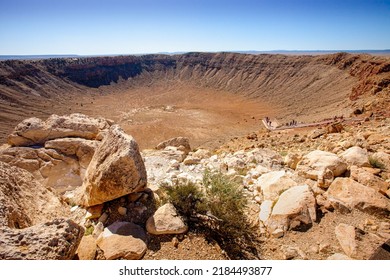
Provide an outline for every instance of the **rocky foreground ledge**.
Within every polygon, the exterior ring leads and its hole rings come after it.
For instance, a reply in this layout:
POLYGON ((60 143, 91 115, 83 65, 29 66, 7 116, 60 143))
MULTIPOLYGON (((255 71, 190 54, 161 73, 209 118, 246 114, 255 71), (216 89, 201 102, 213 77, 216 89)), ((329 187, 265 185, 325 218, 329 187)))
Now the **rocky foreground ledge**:
MULTIPOLYGON (((172 204, 160 204, 161 185, 173 185, 176 181, 192 182, 201 186, 204 170, 221 171, 242 186, 249 203, 246 215, 263 241, 264 252, 258 258, 311 259, 368 259, 375 255, 375 250, 390 239, 390 168, 389 131, 384 129, 373 145, 368 145, 369 136, 347 145, 342 142, 330 151, 324 146, 318 145, 307 151, 290 152, 283 156, 270 148, 251 146, 242 150, 213 152, 206 149, 191 149, 188 138, 179 137, 162 142, 154 149, 140 152, 136 141, 110 120, 89 117, 81 114, 63 116, 53 115, 45 121, 35 118, 26 119, 18 125, 8 139, 8 144, 0 147, 0 259, 142 259, 146 254, 151 236, 181 235, 191 230, 172 204), (307 241, 292 245, 288 242, 295 238, 307 241), (324 226, 328 238, 324 240, 321 231, 324 226)), ((306 142, 310 144, 314 140, 307 136, 306 142)), ((389 256, 382 252, 382 259, 389 256)))

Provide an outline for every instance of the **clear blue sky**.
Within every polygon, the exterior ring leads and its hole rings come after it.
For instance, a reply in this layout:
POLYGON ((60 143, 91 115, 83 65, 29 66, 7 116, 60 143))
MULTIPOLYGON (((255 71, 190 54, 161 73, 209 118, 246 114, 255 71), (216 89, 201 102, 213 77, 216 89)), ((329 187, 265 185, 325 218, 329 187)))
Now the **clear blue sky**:
POLYGON ((62 0, 0 0, 0 55, 65 54, 78 54, 82 55, 146 53, 186 51, 270 50, 337 50, 390 49, 390 0, 231 0, 62 0))

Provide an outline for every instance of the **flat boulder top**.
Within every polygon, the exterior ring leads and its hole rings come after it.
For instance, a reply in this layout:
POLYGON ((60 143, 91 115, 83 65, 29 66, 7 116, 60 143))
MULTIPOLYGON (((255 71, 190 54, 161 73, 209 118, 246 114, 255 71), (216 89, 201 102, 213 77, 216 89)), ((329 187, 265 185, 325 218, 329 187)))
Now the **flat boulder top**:
POLYGON ((111 122, 103 118, 94 118, 81 114, 75 113, 75 114, 60 116, 56 115, 52 115, 45 121, 35 117, 24 120, 16 126, 13 132, 8 136, 8 144, 15 146, 24 146, 41 145, 49 140, 68 137, 78 137, 91 140, 101 140, 101 132, 107 129, 111 126, 111 122))

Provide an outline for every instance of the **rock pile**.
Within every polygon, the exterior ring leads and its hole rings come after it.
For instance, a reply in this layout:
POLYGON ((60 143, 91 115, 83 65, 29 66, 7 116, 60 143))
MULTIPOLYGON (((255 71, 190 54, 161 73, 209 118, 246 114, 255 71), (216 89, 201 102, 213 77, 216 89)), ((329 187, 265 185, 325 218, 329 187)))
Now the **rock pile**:
POLYGON ((178 182, 192 182, 201 186, 205 170, 222 172, 243 186, 245 195, 249 201, 248 218, 266 244, 282 244, 277 240, 289 240, 293 233, 308 237, 321 226, 322 220, 345 216, 360 217, 349 222, 347 218, 334 219, 334 223, 327 224, 325 231, 330 231, 333 239, 312 244, 306 248, 284 245, 275 247, 276 254, 286 259, 317 257, 325 259, 369 258, 367 254, 375 248, 368 248, 363 244, 386 242, 390 237, 390 182, 386 177, 390 169, 390 155, 386 145, 388 139, 374 133, 362 133, 356 141, 333 143, 346 129, 333 131, 325 139, 321 136, 298 141, 299 145, 308 141, 324 141, 313 149, 286 152, 284 159, 279 152, 266 148, 253 147, 232 151, 223 149, 215 153, 205 149, 191 150, 188 138, 179 137, 168 140, 158 145, 156 149, 139 151, 137 143, 118 126, 109 121, 76 114, 68 116, 52 116, 45 122, 35 118, 27 120, 19 124, 9 139, 11 146, 0 149, 0 225, 3 230, 0 237, 2 248, 0 258, 31 259, 72 259, 77 252, 78 259, 142 259, 147 249, 150 236, 185 234, 189 229, 184 219, 179 216, 174 206, 170 203, 157 207, 162 185, 171 186, 178 182), (57 192, 67 190, 63 197, 72 205, 64 205, 50 188, 56 188, 57 192), (68 220, 60 217, 73 218, 68 220))

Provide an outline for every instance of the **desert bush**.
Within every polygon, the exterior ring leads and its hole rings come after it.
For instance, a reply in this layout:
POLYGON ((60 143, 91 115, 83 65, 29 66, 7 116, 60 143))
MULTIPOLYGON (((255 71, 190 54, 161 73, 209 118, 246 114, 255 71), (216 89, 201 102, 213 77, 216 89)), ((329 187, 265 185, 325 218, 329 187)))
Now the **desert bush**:
POLYGON ((183 215, 187 220, 198 213, 204 213, 205 206, 203 202, 204 200, 204 195, 201 191, 199 187, 195 183, 188 181, 183 182, 181 181, 175 181, 172 186, 166 184, 161 186, 164 191, 164 195, 162 198, 162 205, 168 202, 172 203, 182 216, 183 215))
POLYGON ((92 226, 90 226, 85 229, 84 236, 87 236, 92 234, 94 230, 94 226, 90 225, 92 226))
POLYGON ((374 168, 377 168, 383 170, 385 169, 385 164, 381 162, 381 161, 374 157, 369 156, 371 157, 369 157, 369 161, 370 165, 374 168))
POLYGON ((219 172, 213 172, 206 170, 203 177, 203 184, 200 186, 190 182, 176 182, 171 186, 162 186, 166 193, 165 202, 171 202, 176 208, 180 214, 184 216, 189 224, 190 230, 200 230, 219 243, 231 258, 238 259, 257 258, 257 253, 254 253, 252 241, 255 239, 254 234, 254 230, 250 227, 246 217, 245 212, 248 203, 246 197, 244 196, 242 187, 227 176, 219 172), (248 252, 251 252, 248 258, 248 252))

